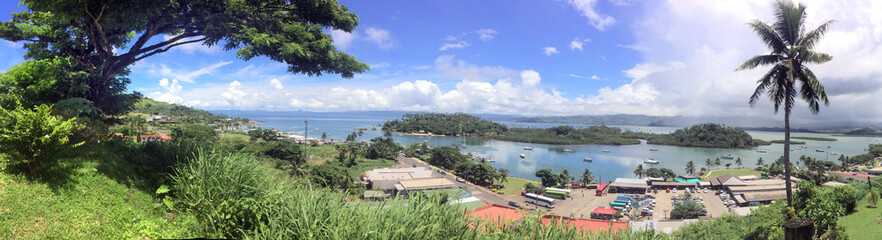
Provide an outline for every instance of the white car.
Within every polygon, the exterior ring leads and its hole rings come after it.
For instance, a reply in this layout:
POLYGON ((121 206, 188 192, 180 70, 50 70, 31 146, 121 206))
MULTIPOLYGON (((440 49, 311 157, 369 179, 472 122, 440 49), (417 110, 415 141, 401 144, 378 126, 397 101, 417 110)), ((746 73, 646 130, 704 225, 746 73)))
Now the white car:
POLYGON ((457 177, 456 180, 457 181, 463 183, 465 182, 465 180, 461 178, 457 177))
POLYGON ((677 191, 676 187, 675 189, 674 187, 672 190, 672 193, 676 193, 677 191))
POLYGON ((706 189, 705 187, 703 190, 704 193, 707 193, 708 191, 707 187, 706 189))

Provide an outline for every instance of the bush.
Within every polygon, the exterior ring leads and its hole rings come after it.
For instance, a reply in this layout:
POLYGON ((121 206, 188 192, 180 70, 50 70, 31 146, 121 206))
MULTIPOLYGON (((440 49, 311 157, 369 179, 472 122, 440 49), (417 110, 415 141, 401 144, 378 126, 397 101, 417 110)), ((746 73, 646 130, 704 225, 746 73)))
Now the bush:
POLYGON ((348 174, 346 169, 340 166, 333 164, 323 164, 321 165, 313 166, 310 172, 309 179, 313 184, 324 187, 329 187, 339 189, 349 189, 352 185, 353 179, 348 174))
POLYGON ((700 215, 702 210, 705 206, 703 204, 699 204, 692 202, 685 202, 687 203, 682 203, 676 206, 671 212, 671 217, 674 219, 685 219, 696 218, 700 215))
POLYGON ((176 140, 189 139, 193 140, 208 141, 213 141, 217 139, 217 132, 213 131, 215 130, 203 124, 188 124, 181 126, 172 128, 171 137, 176 140))
POLYGON ((83 127, 78 125, 75 118, 65 120, 58 116, 51 115, 52 107, 44 104, 36 106, 32 109, 26 109, 19 104, 16 109, 10 110, 0 107, 0 150, 8 154, 10 158, 12 167, 26 167, 31 176, 36 176, 40 170, 53 166, 59 157, 70 152, 74 148, 83 143, 70 144, 69 136, 75 131, 83 127))

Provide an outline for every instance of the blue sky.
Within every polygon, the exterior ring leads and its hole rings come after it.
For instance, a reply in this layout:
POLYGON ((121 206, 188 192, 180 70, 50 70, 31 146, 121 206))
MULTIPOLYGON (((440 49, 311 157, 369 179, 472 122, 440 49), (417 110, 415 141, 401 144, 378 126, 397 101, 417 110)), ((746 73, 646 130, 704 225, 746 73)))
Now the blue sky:
MULTIPOLYGON (((338 48, 371 65, 371 71, 347 80, 333 74, 316 77, 286 73, 286 65, 261 58, 244 61, 235 58, 235 53, 196 44, 187 45, 147 59, 132 67, 130 88, 154 99, 208 109, 251 109, 333 111, 360 110, 406 110, 534 115, 591 115, 624 113, 672 116, 754 116, 773 117, 770 104, 762 103, 751 109, 746 102, 763 70, 734 72, 735 67, 751 56, 767 51, 744 23, 756 19, 772 21, 772 1, 712 1, 564 0, 560 1, 339 1, 360 17, 359 29, 351 33, 330 31, 338 48)), ((808 26, 813 27, 828 19, 839 20, 817 48, 835 56, 834 62, 812 68, 821 76, 831 98, 831 106, 814 117, 802 106, 794 113, 795 117, 815 121, 831 120, 874 121, 882 116, 882 103, 875 96, 882 95, 882 70, 872 63, 882 59, 882 20, 873 13, 882 11, 880 4, 872 1, 804 1, 808 8, 808 26)), ((20 44, 0 41, 0 69, 22 61, 20 44)), ((0 20, 8 20, 11 12, 23 10, 13 4, 0 5, 0 20)))

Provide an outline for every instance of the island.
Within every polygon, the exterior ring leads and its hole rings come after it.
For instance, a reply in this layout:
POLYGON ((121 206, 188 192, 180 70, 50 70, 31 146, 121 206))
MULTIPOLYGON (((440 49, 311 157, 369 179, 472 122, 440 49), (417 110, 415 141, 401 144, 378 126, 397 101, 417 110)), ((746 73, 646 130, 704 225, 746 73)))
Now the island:
POLYGON ((645 139, 649 144, 671 145, 689 147, 733 148, 748 148, 772 143, 753 138, 743 130, 714 123, 708 123, 698 124, 666 134, 639 132, 601 125, 578 128, 568 125, 563 125, 547 128, 511 127, 464 113, 445 114, 439 113, 413 113, 403 115, 401 119, 386 121, 381 128, 385 131, 398 132, 409 134, 418 134, 452 136, 467 136, 519 142, 572 145, 590 144, 599 145, 622 145, 639 144, 641 139, 645 139))

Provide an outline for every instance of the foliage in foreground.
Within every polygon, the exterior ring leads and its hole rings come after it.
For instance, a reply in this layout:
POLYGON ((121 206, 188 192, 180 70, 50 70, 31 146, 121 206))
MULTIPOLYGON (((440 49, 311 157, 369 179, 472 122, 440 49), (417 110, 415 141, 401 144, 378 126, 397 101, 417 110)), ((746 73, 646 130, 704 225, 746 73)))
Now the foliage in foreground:
POLYGON ((73 132, 81 128, 76 122, 76 118, 66 119, 52 115, 52 107, 44 104, 28 109, 18 104, 17 108, 10 110, 0 107, 0 151, 10 155, 11 167, 21 167, 26 168, 31 176, 36 176, 40 170, 51 167, 56 163, 58 157, 69 152, 83 143, 71 144, 69 137, 73 132))

